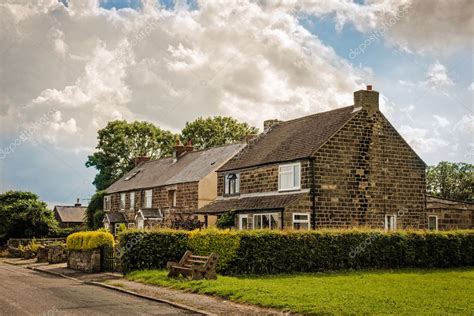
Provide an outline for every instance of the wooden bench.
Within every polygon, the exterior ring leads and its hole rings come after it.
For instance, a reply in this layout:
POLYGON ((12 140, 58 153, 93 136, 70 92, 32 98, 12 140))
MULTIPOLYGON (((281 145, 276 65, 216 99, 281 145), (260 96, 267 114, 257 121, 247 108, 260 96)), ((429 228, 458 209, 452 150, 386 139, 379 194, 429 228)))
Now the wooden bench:
POLYGON ((193 255, 191 251, 188 250, 181 259, 178 263, 174 262, 168 262, 167 267, 169 271, 168 277, 177 277, 181 275, 185 276, 190 277, 194 280, 199 280, 204 278, 209 279, 216 279, 216 268, 218 257, 215 253, 212 253, 208 256, 199 256, 193 255))

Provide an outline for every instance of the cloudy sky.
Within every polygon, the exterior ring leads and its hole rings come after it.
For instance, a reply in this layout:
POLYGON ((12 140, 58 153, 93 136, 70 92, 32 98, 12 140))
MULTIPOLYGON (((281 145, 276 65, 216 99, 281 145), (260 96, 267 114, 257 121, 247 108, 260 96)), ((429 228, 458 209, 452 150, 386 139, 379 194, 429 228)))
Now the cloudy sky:
POLYGON ((261 128, 263 120, 271 118, 289 119, 352 104, 352 92, 371 83, 381 94, 382 111, 403 136, 429 165, 443 160, 474 163, 473 58, 474 0, 404 0, 352 1, 347 0, 303 1, 189 1, 179 2, 148 0, 7 0, 0 3, 0 192, 15 189, 34 191, 49 204, 74 202, 75 198, 87 199, 95 191, 91 183, 96 171, 83 165, 94 150, 97 130, 113 119, 146 120, 176 132, 188 121, 201 116, 228 115, 261 128))

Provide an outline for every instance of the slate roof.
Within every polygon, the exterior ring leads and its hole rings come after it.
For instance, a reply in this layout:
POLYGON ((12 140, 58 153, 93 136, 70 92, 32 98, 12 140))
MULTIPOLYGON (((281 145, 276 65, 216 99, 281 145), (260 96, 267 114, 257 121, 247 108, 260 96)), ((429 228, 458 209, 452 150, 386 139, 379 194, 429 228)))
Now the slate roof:
POLYGON ((353 105, 329 111, 315 114, 288 121, 281 122, 273 127, 266 133, 252 141, 239 155, 237 155, 222 166, 219 171, 231 170, 261 165, 271 163, 295 160, 309 157, 330 138, 348 121, 357 113, 353 105))
POLYGON ((163 158, 142 163, 133 169, 106 189, 106 193, 112 193, 174 184, 199 181, 211 172, 215 170, 245 146, 245 143, 233 143, 235 144, 226 145, 198 151, 189 152, 181 156, 175 163, 173 158, 163 158))
POLYGON ((113 212, 107 212, 104 219, 106 219, 111 223, 123 223, 127 222, 123 213, 113 212))
POLYGON ((57 213, 62 223, 83 223, 85 219, 87 207, 77 206, 55 206, 54 209, 55 213, 57 213))
POLYGON ((284 208, 300 198, 305 196, 307 193, 298 193, 296 194, 284 194, 264 196, 246 197, 241 198, 217 200, 199 209, 196 213, 199 214, 217 214, 232 210, 238 211, 255 210, 267 210, 284 209, 284 208))
POLYGON ((426 197, 426 201, 427 205, 426 206, 427 210, 437 209, 470 210, 474 210, 474 203, 469 201, 461 201, 453 200, 427 195, 426 197))

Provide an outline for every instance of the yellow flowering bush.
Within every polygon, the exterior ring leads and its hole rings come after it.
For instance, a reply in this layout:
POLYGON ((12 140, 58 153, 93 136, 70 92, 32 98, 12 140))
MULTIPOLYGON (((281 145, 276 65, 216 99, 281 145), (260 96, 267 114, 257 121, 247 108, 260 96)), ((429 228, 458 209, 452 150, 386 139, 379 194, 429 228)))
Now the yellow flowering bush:
POLYGON ((98 231, 86 231, 74 233, 68 236, 66 242, 68 250, 80 250, 78 251, 86 250, 90 250, 100 248, 105 246, 114 247, 114 238, 112 234, 108 232, 98 231))

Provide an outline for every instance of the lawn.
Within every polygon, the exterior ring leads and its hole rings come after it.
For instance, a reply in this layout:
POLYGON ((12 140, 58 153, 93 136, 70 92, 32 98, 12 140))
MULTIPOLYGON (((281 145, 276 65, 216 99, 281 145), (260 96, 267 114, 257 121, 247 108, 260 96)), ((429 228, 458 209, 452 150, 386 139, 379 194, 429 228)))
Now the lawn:
POLYGON ((238 277, 218 276, 218 280, 189 281, 182 279, 175 280, 166 277, 167 272, 160 270, 134 271, 126 276, 129 280, 179 289, 186 289, 199 293, 213 295, 236 301, 300 313, 311 314, 329 313, 334 314, 431 314, 455 314, 472 315, 474 311, 474 269, 416 270, 390 270, 301 274, 266 276, 256 276, 238 277))

